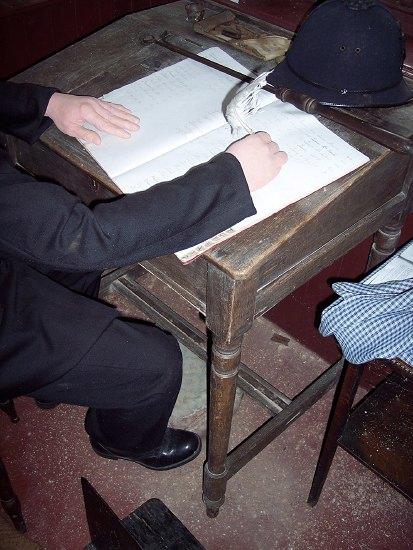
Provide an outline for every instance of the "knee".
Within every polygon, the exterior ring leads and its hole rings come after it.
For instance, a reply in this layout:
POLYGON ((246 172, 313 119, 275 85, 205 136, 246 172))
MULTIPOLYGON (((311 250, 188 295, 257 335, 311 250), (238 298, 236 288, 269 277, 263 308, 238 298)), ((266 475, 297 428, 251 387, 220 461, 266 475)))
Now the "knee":
POLYGON ((182 379, 182 354, 177 340, 170 334, 156 328, 157 333, 153 342, 154 346, 153 350, 153 361, 157 366, 158 375, 160 384, 167 393, 179 390, 182 379))
POLYGON ((180 347, 177 340, 173 336, 167 335, 170 340, 170 360, 167 367, 170 383, 169 387, 171 391, 176 392, 180 390, 182 379, 182 355, 180 347))

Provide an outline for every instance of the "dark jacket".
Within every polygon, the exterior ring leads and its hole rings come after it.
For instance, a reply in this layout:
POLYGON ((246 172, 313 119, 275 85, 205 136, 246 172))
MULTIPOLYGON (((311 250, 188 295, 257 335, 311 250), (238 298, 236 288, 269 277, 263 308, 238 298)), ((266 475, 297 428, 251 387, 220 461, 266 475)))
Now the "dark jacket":
MULTIPOLYGON (((112 201, 99 203, 90 208, 60 186, 38 180, 13 168, 0 150, 0 400, 31 392, 57 379, 76 365, 114 318, 119 315, 114 309, 66 288, 46 275, 53 270, 75 273, 100 271, 130 264, 189 247, 216 234, 255 212, 243 171, 234 155, 223 153, 185 175, 142 192, 123 196, 112 201)), ((0 83, 0 130, 30 142, 35 141, 52 122, 44 114, 48 101, 54 90, 32 85, 0 83)))

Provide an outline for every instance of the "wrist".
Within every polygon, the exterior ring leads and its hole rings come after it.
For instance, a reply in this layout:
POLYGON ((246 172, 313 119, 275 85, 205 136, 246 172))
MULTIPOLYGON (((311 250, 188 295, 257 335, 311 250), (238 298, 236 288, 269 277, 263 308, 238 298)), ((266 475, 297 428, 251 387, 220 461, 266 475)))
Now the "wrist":
POLYGON ((54 120, 58 104, 59 104, 60 96, 65 95, 58 92, 54 92, 50 98, 44 115, 54 120))

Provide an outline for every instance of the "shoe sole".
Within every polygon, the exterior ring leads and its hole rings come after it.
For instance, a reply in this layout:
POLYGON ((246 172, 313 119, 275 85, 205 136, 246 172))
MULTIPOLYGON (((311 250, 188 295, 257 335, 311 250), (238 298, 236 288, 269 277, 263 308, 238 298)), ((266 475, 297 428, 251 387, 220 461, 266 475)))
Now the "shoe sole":
POLYGON ((100 450, 95 447, 92 441, 90 441, 93 451, 100 457, 112 460, 124 460, 133 462, 138 464, 148 469, 159 471, 171 470, 184 465, 195 459, 200 453, 202 448, 202 443, 200 438, 198 438, 198 446, 194 453, 185 459, 181 461, 169 466, 159 467, 153 467, 146 464, 136 459, 134 459, 108 452, 104 452, 100 450))

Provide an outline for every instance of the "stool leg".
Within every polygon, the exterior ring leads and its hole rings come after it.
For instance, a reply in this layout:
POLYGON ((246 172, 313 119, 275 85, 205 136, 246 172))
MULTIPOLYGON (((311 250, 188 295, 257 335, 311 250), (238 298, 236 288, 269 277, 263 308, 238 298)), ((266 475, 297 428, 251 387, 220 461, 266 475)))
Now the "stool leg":
POLYGON ((12 488, 8 475, 3 462, 0 457, 0 501, 3 508, 12 521, 15 527, 19 532, 23 533, 27 531, 24 519, 22 515, 20 503, 12 488))
POLYGON ((11 421, 15 423, 19 421, 19 418, 16 411, 14 403, 12 399, 11 399, 4 402, 0 402, 0 410, 1 410, 8 415, 11 421))
POLYGON ((326 479, 338 445, 338 441, 343 431, 350 413, 363 369, 363 366, 358 366, 345 362, 342 375, 333 402, 322 446, 317 465, 307 503, 313 506, 317 503, 326 479))

